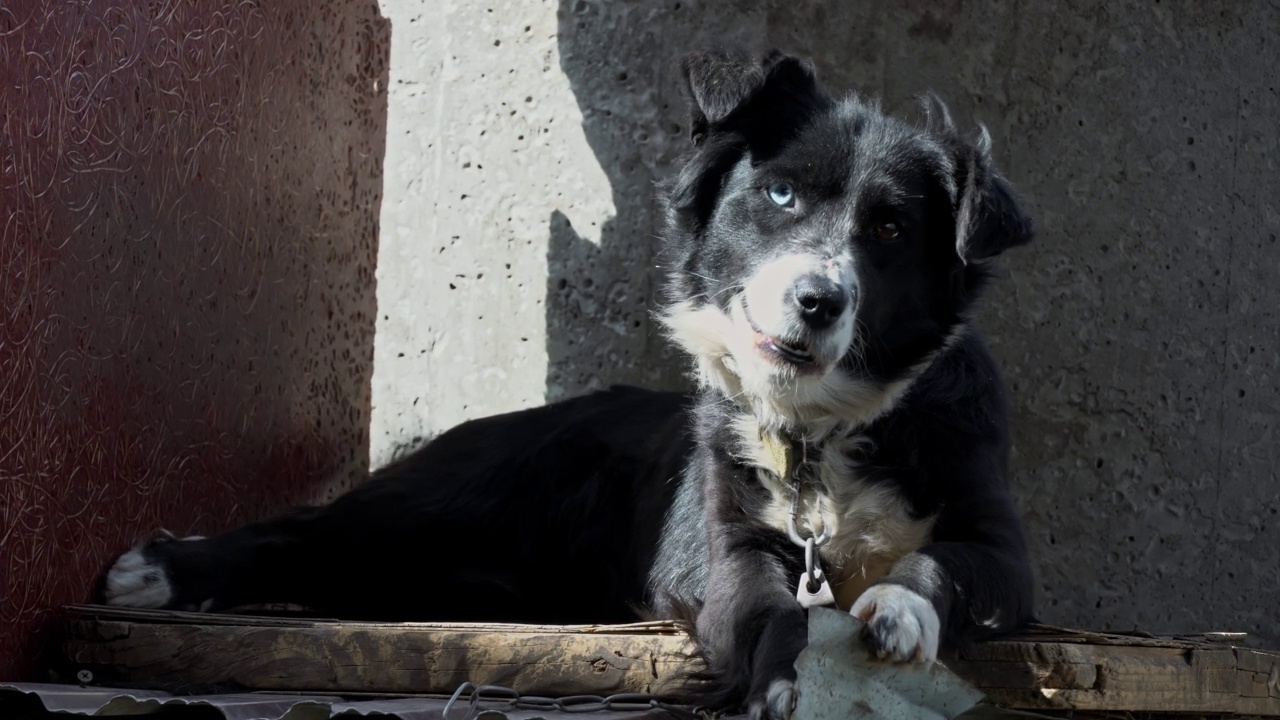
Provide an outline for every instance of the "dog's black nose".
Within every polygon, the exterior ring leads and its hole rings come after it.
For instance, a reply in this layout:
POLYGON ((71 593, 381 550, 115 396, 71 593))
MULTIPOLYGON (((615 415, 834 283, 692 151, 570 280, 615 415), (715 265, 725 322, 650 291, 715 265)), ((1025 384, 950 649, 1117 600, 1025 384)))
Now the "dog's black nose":
POLYGON ((794 297, 802 319, 811 329, 820 330, 829 327, 841 316, 849 301, 849 292, 840 285, 821 275, 807 275, 797 281, 793 289, 794 297))

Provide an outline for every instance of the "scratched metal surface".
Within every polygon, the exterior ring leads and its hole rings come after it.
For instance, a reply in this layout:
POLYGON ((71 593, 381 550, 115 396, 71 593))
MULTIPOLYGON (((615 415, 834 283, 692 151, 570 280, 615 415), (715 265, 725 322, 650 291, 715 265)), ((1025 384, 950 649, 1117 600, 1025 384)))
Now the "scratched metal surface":
POLYGON ((210 533, 343 490, 367 471, 376 242, 385 121, 389 28, 373 0, 213 0, 206 2, 111 0, 4 0, 0 10, 0 481, 0 679, 35 677, 42 663, 37 651, 51 607, 87 599, 96 575, 113 556, 159 525, 179 533, 210 533))

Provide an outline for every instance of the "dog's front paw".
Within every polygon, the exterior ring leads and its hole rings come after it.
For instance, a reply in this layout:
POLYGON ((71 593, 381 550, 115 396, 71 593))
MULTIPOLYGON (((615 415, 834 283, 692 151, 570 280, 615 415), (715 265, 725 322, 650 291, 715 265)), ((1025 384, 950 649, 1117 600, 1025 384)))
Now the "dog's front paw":
POLYGON ((936 659, 940 636, 940 619, 931 602, 917 593, 903 586, 887 583, 870 587, 854 604, 850 612, 865 624, 864 634, 879 657, 899 662, 920 661, 928 662, 936 659))
POLYGON ((167 565, 162 548, 166 543, 181 540, 198 540, 202 537, 177 538, 165 531, 161 531, 161 536, 148 543, 141 544, 120 556, 108 571, 102 586, 103 598, 106 604, 134 608, 157 609, 174 607, 175 591, 171 570, 167 565))
POLYGON ((796 692, 793 681, 784 679, 777 679, 772 682, 764 694, 751 700, 748 704, 748 713, 750 720, 790 720, 796 701, 796 692))

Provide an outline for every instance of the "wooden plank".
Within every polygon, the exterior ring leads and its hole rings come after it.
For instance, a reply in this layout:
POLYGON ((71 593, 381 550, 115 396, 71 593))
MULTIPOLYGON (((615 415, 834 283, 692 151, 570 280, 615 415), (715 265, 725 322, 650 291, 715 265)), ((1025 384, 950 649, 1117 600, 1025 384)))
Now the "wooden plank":
POLYGON ((1165 717, 1219 715, 1267 718, 1280 716, 1280 711, 1274 698, 1252 698, 1238 697, 1229 704, 1203 704, 1188 700, 1187 696, 1172 689, 1166 689, 1154 692, 1137 692, 1125 693, 1122 698, 1091 690, 1046 690, 1041 698, 1005 691, 992 692, 987 695, 995 704, 1022 710, 1047 710, 1081 712, 1132 713, 1165 717))
POLYGON ((970 661, 961 663, 952 662, 947 666, 977 688, 982 690, 995 689, 1010 689, 1022 692, 1037 688, 1082 689, 1093 688, 1097 683, 1098 668, 1095 664, 1064 663, 1013 662, 970 661))
POLYGON ((1100 663, 1112 658, 1149 660, 1155 662, 1186 662, 1193 649, 1189 647, 1094 645, 1071 643, 1011 641, 1002 640, 975 644, 960 655, 962 660, 973 660, 1054 663, 1100 663))
MULTIPOLYGON (((92 670, 99 682, 172 687, 233 686, 252 690, 364 694, 449 694, 464 681, 498 684, 539 695, 604 694, 623 692, 668 693, 690 667, 688 638, 673 623, 646 623, 623 626, 530 626, 499 624, 355 623, 320 619, 251 617, 91 608, 70 608, 64 627, 63 649, 71 670, 92 670)), ((1158 714, 1227 714, 1280 717, 1280 653, 1241 648, 1196 638, 1137 638, 1132 646, 1122 636, 1048 629, 1021 639, 976 644, 947 664, 995 702, 1011 709, 1158 714)))
POLYGON ((1269 674, 1273 672, 1280 672, 1280 653, 1260 651, 1246 648, 1237 648, 1235 651, 1238 665, 1241 669, 1260 673, 1269 674))
POLYGON ((483 630, 498 632, 524 632, 584 634, 656 634, 685 635, 680 623, 672 621, 653 621, 607 625, 535 625, 510 623, 366 622, 294 615, 260 615, 233 613, 208 613, 172 610, 152 610, 95 605, 69 605, 63 608, 64 615, 82 619, 121 620, 154 623, 272 627, 325 627, 330 626, 382 628, 388 627, 453 630, 460 629, 483 630))
POLYGON ((447 630, 396 625, 349 627, 341 624, 284 628, 157 624, 121 621, 77 620, 67 624, 63 651, 72 668, 90 670, 99 681, 152 686, 231 686, 245 689, 335 693, 449 694, 465 681, 514 687, 522 692, 541 695, 608 694, 623 692, 661 693, 668 690, 677 670, 688 666, 684 636, 490 631, 469 629, 447 630))
MULTIPOLYGON (((1062 643, 991 642, 973 647, 951 668, 984 691, 996 703, 1017 709, 1165 713, 1225 713, 1280 716, 1280 704, 1260 687, 1254 677, 1262 674, 1238 667, 1239 652, 1257 653, 1206 643, 1196 648, 1151 646, 1132 647, 1062 643), (1093 683, 1088 683, 1090 673, 1083 668, 1094 668, 1093 683)), ((1248 656, 1247 664, 1260 668, 1280 660, 1278 653, 1260 653, 1248 656)))
POLYGON ((1258 698, 1266 698, 1271 696, 1271 689, 1268 682, 1269 678, 1267 674, 1243 671, 1239 674, 1238 683, 1238 694, 1243 697, 1258 698))

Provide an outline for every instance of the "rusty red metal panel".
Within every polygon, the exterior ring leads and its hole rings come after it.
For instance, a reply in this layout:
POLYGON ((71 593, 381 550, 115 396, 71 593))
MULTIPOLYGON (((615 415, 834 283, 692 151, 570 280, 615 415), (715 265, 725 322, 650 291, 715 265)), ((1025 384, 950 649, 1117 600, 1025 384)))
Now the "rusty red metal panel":
POLYGON ((376 245, 385 127, 389 28, 373 0, 68 1, 6 0, 0 12, 0 543, 0 680, 37 676, 44 623, 57 605, 86 600, 96 576, 109 559, 157 526, 181 533, 208 533, 339 492, 367 471, 376 245))

